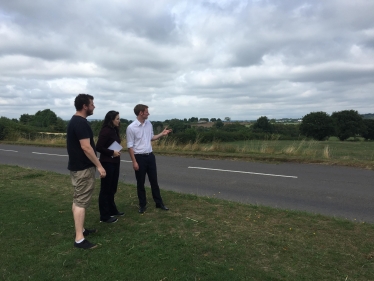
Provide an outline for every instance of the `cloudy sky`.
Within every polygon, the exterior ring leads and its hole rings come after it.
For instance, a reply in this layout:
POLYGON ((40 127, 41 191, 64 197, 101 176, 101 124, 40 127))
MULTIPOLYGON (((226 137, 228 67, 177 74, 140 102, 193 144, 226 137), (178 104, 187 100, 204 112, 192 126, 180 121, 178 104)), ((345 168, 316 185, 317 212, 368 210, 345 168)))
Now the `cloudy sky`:
POLYGON ((134 119, 133 107, 139 103, 149 105, 151 114, 150 120, 180 119, 193 117, 218 118, 230 117, 234 120, 253 120, 263 116, 270 118, 301 117, 313 111, 333 112, 352 108, 360 113, 374 113, 374 0, 177 0, 105 0, 0 0, 0 116, 19 118, 21 114, 35 114, 38 110, 50 109, 63 119, 69 119, 75 112, 73 101, 78 92, 94 95, 96 108, 92 118, 102 119, 108 110, 118 110, 122 118, 134 119))

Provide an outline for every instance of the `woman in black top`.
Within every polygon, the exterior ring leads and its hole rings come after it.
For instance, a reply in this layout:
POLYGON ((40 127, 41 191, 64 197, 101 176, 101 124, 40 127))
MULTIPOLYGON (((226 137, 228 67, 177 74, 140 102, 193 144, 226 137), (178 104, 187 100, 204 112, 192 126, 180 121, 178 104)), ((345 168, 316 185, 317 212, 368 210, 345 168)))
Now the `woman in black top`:
POLYGON ((115 111, 109 111, 106 115, 102 126, 96 146, 97 151, 100 152, 100 161, 106 172, 106 177, 101 179, 101 186, 99 198, 100 221, 110 223, 115 223, 118 219, 114 216, 121 216, 125 214, 123 212, 119 212, 114 201, 114 197, 117 190, 120 166, 120 156, 121 152, 119 151, 108 149, 115 141, 121 143, 119 132, 120 119, 119 112, 115 111))

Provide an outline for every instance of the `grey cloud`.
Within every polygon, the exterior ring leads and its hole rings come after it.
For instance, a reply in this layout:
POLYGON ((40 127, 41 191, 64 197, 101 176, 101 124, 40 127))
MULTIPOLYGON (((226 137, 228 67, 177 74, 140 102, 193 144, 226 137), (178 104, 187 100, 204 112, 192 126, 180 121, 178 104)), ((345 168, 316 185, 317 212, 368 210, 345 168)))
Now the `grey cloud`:
POLYGON ((20 114, 50 108, 66 119, 74 112, 73 100, 77 93, 86 92, 94 95, 97 108, 93 117, 102 118, 108 110, 120 108, 123 118, 133 118, 132 107, 141 101, 151 106, 151 117, 159 120, 194 116, 221 117, 229 116, 235 119, 255 119, 260 116, 279 117, 300 117, 312 111, 323 111, 330 112, 350 107, 367 112, 374 101, 372 80, 374 65, 373 53, 374 27, 371 14, 374 9, 374 3, 365 0, 349 1, 270 1, 223 0, 217 1, 103 1, 42 1, 0 0, 0 114, 18 118, 20 114), (24 102, 20 108, 14 100, 24 102), (168 110, 163 110, 167 103, 168 110))

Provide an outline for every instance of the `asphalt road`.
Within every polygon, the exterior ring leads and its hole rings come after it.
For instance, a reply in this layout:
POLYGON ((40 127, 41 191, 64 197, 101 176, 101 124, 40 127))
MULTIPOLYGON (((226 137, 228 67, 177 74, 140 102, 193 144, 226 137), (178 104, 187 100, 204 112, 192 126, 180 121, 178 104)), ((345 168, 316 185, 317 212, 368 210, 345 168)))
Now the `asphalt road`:
MULTIPOLYGON (((160 188, 185 193, 220 198, 237 202, 262 205, 285 209, 299 210, 360 221, 374 223, 374 171, 346 167, 291 163, 269 164, 254 162, 219 160, 205 160, 193 158, 176 157, 156 155, 160 188)), ((67 166, 68 156, 65 148, 54 148, 8 145, 0 144, 0 163, 51 171, 69 175, 67 166)), ((129 156, 124 152, 121 156, 121 180, 132 184, 136 183, 134 174, 129 156)), ((171 210, 173 206, 165 202, 171 210)), ((149 193, 148 199, 152 200, 149 193)))

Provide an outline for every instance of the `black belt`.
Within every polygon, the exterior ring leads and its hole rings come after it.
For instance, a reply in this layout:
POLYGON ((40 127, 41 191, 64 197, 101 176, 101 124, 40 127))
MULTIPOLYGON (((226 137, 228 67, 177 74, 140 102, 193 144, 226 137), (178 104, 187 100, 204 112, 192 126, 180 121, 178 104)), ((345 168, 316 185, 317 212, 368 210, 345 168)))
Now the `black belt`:
POLYGON ((144 156, 148 156, 152 154, 152 152, 148 153, 138 153, 134 155, 144 156))

